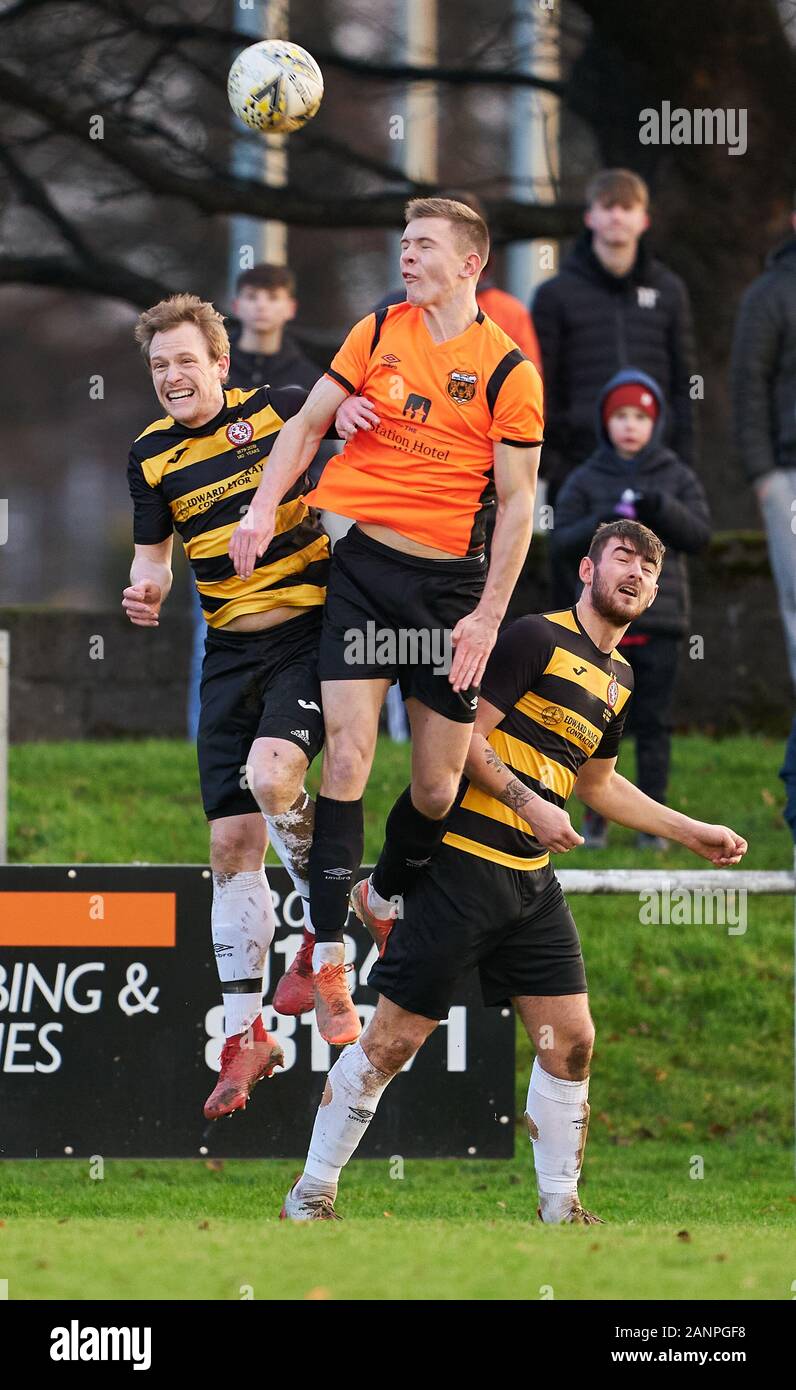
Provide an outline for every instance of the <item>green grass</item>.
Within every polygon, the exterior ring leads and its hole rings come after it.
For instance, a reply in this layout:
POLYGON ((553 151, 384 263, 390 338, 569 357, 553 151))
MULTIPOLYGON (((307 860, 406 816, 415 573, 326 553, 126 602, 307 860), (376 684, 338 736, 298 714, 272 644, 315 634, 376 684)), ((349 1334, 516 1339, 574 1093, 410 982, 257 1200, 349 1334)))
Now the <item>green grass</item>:
MULTIPOLYGON (((190 742, 154 740, 132 742, 24 744, 11 747, 9 763, 9 861, 25 863, 207 863, 208 831, 200 802, 195 747, 190 742)), ((381 739, 377 767, 368 796, 365 819, 366 861, 379 853, 387 811, 409 779, 409 747, 381 739)), ((321 777, 319 759, 308 773, 307 786, 315 794, 321 777)), ((269 848, 268 862, 278 862, 269 848)))
POLYGON ((390 1180, 387 1162, 353 1162, 344 1175, 338 1205, 345 1223, 297 1228, 278 1223, 278 1210, 296 1169, 294 1163, 108 1162, 103 1181, 89 1179, 87 1164, 75 1162, 7 1163, 3 1168, 3 1225, 0 1229, 0 1278, 9 1277, 9 1298, 151 1298, 240 1299, 251 1285, 254 1298, 413 1299, 539 1299, 550 1285, 556 1299, 789 1299, 796 1221, 796 1187, 785 1152, 761 1151, 751 1163, 739 1150, 715 1143, 706 1156, 704 1179, 690 1179, 691 1145, 667 1143, 620 1153, 600 1145, 589 1163, 582 1198, 610 1223, 586 1230, 542 1227, 534 1218, 530 1160, 524 1144, 513 1163, 406 1162, 403 1180, 390 1180))
MULTIPOLYGON (((528 1143, 518 1129, 516 1158, 508 1163, 407 1161, 403 1180, 390 1180, 388 1162, 355 1161, 344 1174, 339 1204, 346 1223, 287 1229, 276 1217, 295 1162, 107 1162, 103 1181, 91 1181, 86 1162, 5 1162, 0 1168, 0 1277, 9 1279, 10 1298, 95 1297, 237 1299, 249 1284, 255 1298, 414 1299, 538 1299, 550 1285, 556 1299, 791 1299, 795 1268, 796 1187, 792 1153, 792 901, 750 896, 746 933, 730 936, 722 925, 643 926, 634 898, 571 898, 582 936, 597 1032, 591 1091, 592 1121, 581 1197, 610 1224, 589 1230, 543 1228, 536 1222, 528 1143), (697 1156, 704 1161, 704 1178, 691 1178, 697 1156)), ((11 749, 11 858, 23 862, 206 862, 206 830, 198 803, 194 751, 188 744, 153 742, 110 745, 30 745, 11 749)), ((717 742, 696 735, 676 740, 671 803, 696 817, 728 823, 750 840, 744 868, 789 868, 794 849, 781 819, 780 742, 750 736, 717 742)), ((408 778, 408 750, 382 741, 366 801, 366 861, 376 857, 386 811, 408 778)), ((559 856, 558 866, 697 867, 701 862, 676 846, 664 855, 636 851, 632 832, 613 827, 608 850, 559 856)), ((517 1110, 523 1110, 531 1050, 523 1038, 518 1047, 517 1110)), ((621 770, 632 776, 632 747, 622 753, 621 770)))

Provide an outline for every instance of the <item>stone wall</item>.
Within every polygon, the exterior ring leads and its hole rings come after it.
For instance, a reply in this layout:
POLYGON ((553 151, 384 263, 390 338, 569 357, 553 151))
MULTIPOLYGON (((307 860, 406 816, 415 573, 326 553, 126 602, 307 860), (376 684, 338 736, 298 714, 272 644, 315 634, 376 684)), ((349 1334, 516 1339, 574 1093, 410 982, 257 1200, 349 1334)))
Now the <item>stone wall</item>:
POLYGON ((134 628, 120 610, 92 612, 19 607, 0 609, 0 627, 10 633, 10 741, 185 736, 187 691, 192 627, 190 616, 169 612, 157 629, 134 628))
MULTIPOLYGON (((133 628, 120 611, 88 612, 20 607, 0 609, 0 628, 10 632, 11 654, 10 736, 12 741, 184 736, 192 631, 191 615, 174 610, 165 613, 161 627, 151 630, 133 628)), ((691 630, 703 643, 703 659, 691 660, 685 643, 675 699, 675 722, 678 729, 698 728, 723 735, 745 729, 786 735, 793 715, 794 703, 774 585, 769 570, 765 539, 761 533, 717 533, 707 554, 691 562, 693 608, 691 630)), ((550 607, 544 535, 536 537, 510 609, 513 615, 550 607)))

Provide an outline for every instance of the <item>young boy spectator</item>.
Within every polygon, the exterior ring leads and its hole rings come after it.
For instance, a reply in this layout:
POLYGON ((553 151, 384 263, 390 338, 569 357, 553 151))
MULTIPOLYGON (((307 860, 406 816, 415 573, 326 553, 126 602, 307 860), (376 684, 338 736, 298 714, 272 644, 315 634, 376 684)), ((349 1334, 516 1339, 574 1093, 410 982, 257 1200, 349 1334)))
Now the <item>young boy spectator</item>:
POLYGON ((322 370, 305 355, 285 330, 286 326, 296 316, 295 277, 288 267, 261 263, 238 275, 232 311, 240 326, 239 332, 231 331, 231 363, 227 385, 248 390, 266 384, 276 388, 292 385, 303 386, 308 392, 323 374, 322 370))
MULTIPOLYGON (((710 514, 704 490, 695 472, 661 442, 665 428, 665 404, 659 383, 641 371, 629 369, 612 376, 599 397, 598 449, 569 475, 558 496, 551 539, 560 575, 570 574, 570 602, 575 602, 581 592, 576 570, 598 524, 624 516, 638 520, 654 531, 667 548, 655 602, 633 623, 619 645, 634 670, 634 695, 629 708, 627 731, 636 738, 638 787, 648 796, 665 804, 671 751, 671 710, 679 649, 689 629, 690 603, 686 556, 703 550, 710 538, 710 514)), ((587 846, 600 849, 606 845, 606 823, 587 809, 582 830, 587 846)), ((668 843, 658 837, 638 834, 639 848, 665 849, 668 843)))

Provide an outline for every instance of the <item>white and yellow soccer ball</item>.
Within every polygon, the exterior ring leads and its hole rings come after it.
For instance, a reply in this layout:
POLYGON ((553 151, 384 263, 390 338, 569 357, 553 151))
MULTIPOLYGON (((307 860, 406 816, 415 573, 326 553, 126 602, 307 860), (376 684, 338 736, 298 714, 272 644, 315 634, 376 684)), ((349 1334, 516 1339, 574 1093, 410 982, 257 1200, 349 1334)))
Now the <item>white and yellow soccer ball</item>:
POLYGON ((228 96, 233 111, 249 128, 266 133, 288 133, 297 130, 307 123, 318 111, 324 92, 323 77, 319 66, 305 49, 288 41, 270 39, 253 44, 242 51, 232 64, 228 78, 228 96))

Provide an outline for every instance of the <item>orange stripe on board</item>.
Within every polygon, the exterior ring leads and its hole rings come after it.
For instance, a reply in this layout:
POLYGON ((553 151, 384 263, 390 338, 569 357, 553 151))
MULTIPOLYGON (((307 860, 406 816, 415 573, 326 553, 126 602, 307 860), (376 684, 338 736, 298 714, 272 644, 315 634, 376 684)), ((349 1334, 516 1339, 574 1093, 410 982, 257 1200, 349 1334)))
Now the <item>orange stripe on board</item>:
POLYGON ((167 892, 5 892, 0 894, 0 946, 174 947, 176 940, 176 894, 167 892))

